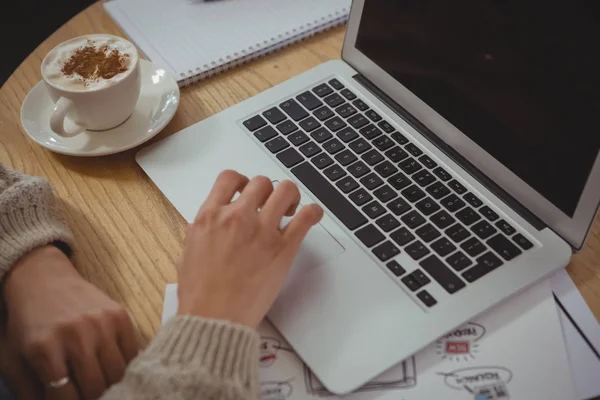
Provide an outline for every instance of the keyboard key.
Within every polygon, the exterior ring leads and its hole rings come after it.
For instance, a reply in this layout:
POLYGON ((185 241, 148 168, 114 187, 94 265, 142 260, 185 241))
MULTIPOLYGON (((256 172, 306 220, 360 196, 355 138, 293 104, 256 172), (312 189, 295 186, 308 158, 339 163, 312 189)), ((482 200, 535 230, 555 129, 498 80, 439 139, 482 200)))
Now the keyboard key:
POLYGON ((447 184, 450 188, 456 192, 456 193, 461 194, 465 193, 467 190, 461 183, 456 180, 453 179, 447 184))
POLYGON ((454 294, 467 285, 449 268, 435 255, 431 255, 418 264, 439 284, 450 294, 454 294))
POLYGON ((394 132, 395 129, 391 124, 384 120, 383 120, 379 122, 378 125, 383 131, 387 133, 391 133, 394 132))
POLYGON ((450 239, 456 243, 458 243, 465 239, 469 237, 470 235, 469 231, 464 228, 463 226, 458 223, 450 227, 445 231, 446 233, 450 238, 450 239))
POLYGON ((425 218, 420 215, 417 211, 413 210, 401 217, 401 219, 409 228, 414 229, 423 224, 426 222, 425 218))
POLYGON ((491 236, 497 232, 497 230, 486 221, 482 220, 471 227, 471 229, 475 235, 479 237, 481 239, 486 239, 491 236))
POLYGON ((332 132, 336 132, 341 129, 347 126, 347 125, 343 120, 336 116, 336 117, 330 119, 324 122, 324 123, 332 132))
POLYGON ((411 202, 415 202, 425 197, 425 194, 420 188, 413 184, 413 185, 410 186, 406 188, 401 192, 403 196, 411 202))
POLYGON ((417 297, 422 301, 425 306, 430 307, 431 307, 437 304, 437 302, 434 297, 429 294, 425 289, 417 294, 417 297))
POLYGON ((283 135, 287 135, 297 130, 298 128, 291 120, 287 120, 278 124, 276 127, 283 135))
POLYGON ((280 104, 280 108, 295 121, 298 121, 308 116, 308 112, 294 100, 290 99, 280 104))
POLYGON ((290 168, 304 160, 304 157, 294 149, 290 148, 277 154, 277 158, 282 162, 285 167, 290 168))
MULTIPOLYGON (((401 145, 406 145, 404 144, 409 143, 409 140, 404 136, 398 132, 393 132, 391 135, 392 138, 401 145)), ((383 130, 387 132, 385 129, 383 130)))
POLYGON ((254 136, 261 142, 265 142, 273 138, 279 134, 270 126, 266 126, 266 127, 254 132, 254 136))
POLYGON ((300 127, 303 129, 307 132, 311 132, 316 129, 320 127, 320 123, 313 117, 311 116, 299 122, 300 127))
POLYGON ((340 105, 345 102, 343 98, 339 95, 336 93, 329 96, 324 99, 325 102, 329 107, 334 108, 340 105))
POLYGON ((357 161, 357 162, 353 164, 348 167, 348 171, 356 178, 359 178, 370 172, 370 169, 361 161, 357 161))
POLYGON ((397 198, 397 199, 393 201, 388 204, 388 208, 397 216, 399 216, 403 214, 411 209, 411 206, 405 200, 401 198, 397 198))
POLYGON ((361 157, 368 164, 372 166, 375 165, 384 160, 384 157, 377 151, 373 149, 363 154, 361 157))
POLYGON ((358 114, 348 119, 348 123, 356 129, 362 128, 363 126, 367 125, 369 121, 361 114, 358 114))
POLYGON ((345 193, 349 193, 355 189, 358 188, 358 182, 348 176, 343 179, 342 180, 335 184, 341 191, 345 193))
POLYGON ((267 124, 267 123, 261 116, 257 115, 243 122, 243 124, 249 131, 253 132, 261 128, 267 124))
POLYGON ((350 142, 358 137, 358 133, 351 128, 347 127, 337 132, 336 135, 345 143, 346 143, 350 142))
POLYGON ((415 277, 411 274, 409 274, 401 279, 401 280, 406 287, 413 292, 416 291, 422 287, 416 280, 415 277))
POLYGON ((454 194, 452 194, 440 200, 440 203, 447 209, 451 212, 455 212, 465 206, 465 202, 454 194))
POLYGON ((396 163, 397 163, 403 160, 408 157, 408 153, 396 145, 385 153, 388 158, 392 161, 396 163))
POLYGON ((429 173, 429 171, 425 170, 421 170, 413 175, 413 178, 416 182, 418 184, 422 187, 424 187, 430 184, 436 180, 434 176, 429 173))
POLYGON ((474 257, 483 252, 487 249, 486 248, 477 238, 472 237, 464 242, 460 246, 467 254, 473 257, 474 257))
POLYGON ((390 238, 395 241, 398 245, 403 246, 411 242, 415 239, 415 236, 407 229, 403 227, 399 229, 390 234, 390 238))
POLYGON ((284 114, 276 107, 271 108, 271 109, 264 111, 262 115, 272 124, 275 125, 282 121, 286 118, 284 114))
POLYGON ((455 219, 449 214, 446 211, 442 210, 437 213, 431 216, 430 219, 438 228, 443 229, 451 225, 455 222, 455 219))
POLYGON ((374 146, 380 150, 380 151, 384 151, 394 146, 394 142, 387 136, 382 135, 374 140, 373 141, 374 146))
POLYGON ((430 250, 421 242, 417 240, 405 248, 406 252, 415 260, 417 260, 417 261, 425 256, 430 253, 430 250))
POLYGON ((501 256, 504 260, 509 261, 523 253, 510 241, 506 237, 501 234, 498 234, 490 239, 486 242, 493 250, 501 256))
POLYGON ((385 239, 385 236, 376 228, 371 223, 356 232, 355 234, 360 241, 367 247, 371 247, 385 239))
POLYGON ((342 166, 346 166, 357 160, 357 158, 355 154, 348 150, 345 150, 335 156, 335 158, 342 166))
POLYGON ((389 178, 388 181, 396 190, 400 190, 411 184, 411 180, 402 173, 401 172, 389 178))
POLYGON ((470 266, 472 262, 462 251, 459 251, 445 259, 455 271, 459 272, 470 266))
POLYGON ((367 189, 372 190, 382 185, 383 181, 376 174, 372 173, 369 174, 361 179, 360 180, 360 181, 367 189))
POLYGON ((322 171, 331 181, 335 181, 343 177, 347 174, 345 170, 339 166, 335 164, 322 171))
POLYGON ((357 206, 361 206, 372 200, 373 197, 365 190, 365 189, 361 188, 349 194, 350 201, 351 199, 357 206))
POLYGON ((418 171, 423 168, 420 163, 416 160, 412 158, 408 158, 400 163, 399 165, 402 170, 406 173, 408 174, 412 174, 418 171))
POLYGON ((322 143, 332 138, 333 136, 330 131, 323 127, 321 127, 310 134, 311 137, 318 143, 322 143))
POLYGON ((441 236, 441 234, 432 224, 428 223, 415 230, 417 231, 414 232, 424 241, 428 243, 436 239, 441 236))
POLYGON ((299 150, 307 157, 311 157, 321 152, 321 149, 313 142, 308 142, 300 147, 299 150))
POLYGON ((472 193, 471 192, 467 192, 463 197, 469 204, 475 208, 476 208, 480 207, 483 203, 479 198, 472 193))
POLYGON ((385 160, 379 164, 374 168, 376 172, 377 172, 384 178, 386 178, 392 175, 398 171, 398 169, 392 164, 389 161, 385 160))
POLYGON ((399 196, 398 195, 396 191, 389 186, 385 185, 375 190, 373 194, 381 201, 381 202, 386 203, 395 198, 399 196))
POLYGON ((419 269, 415 270, 411 274, 416 281, 421 285, 421 287, 426 285, 430 283, 431 279, 419 269))
POLYGON ((343 150, 344 146, 338 139, 334 138, 330 140, 323 144, 323 148, 330 154, 335 154, 343 150))
POLYGON ((400 222, 394 217, 390 214, 385 214, 385 215, 376 220, 376 224, 385 232, 388 232, 400 226, 400 222))
POLYGON ((374 219, 380 216, 385 213, 385 209, 380 203, 376 201, 373 201, 368 204, 362 207, 363 212, 365 212, 369 218, 374 219))
POLYGON ((521 234, 519 233, 512 238, 512 240, 525 250, 527 250, 533 247, 533 244, 521 234))
POLYGON ((324 205, 327 209, 335 215, 348 229, 353 230, 367 223, 367 219, 335 188, 308 162, 304 162, 291 169, 291 171, 324 205))
POLYGON ((486 205, 479 210, 482 215, 487 219, 492 222, 497 220, 499 218, 498 214, 486 205))
POLYGON ((345 193, 349 193, 358 188, 359 184, 352 178, 348 176, 342 179, 336 183, 336 186, 345 193))
POLYGON ((327 154, 323 153, 320 154, 315 156, 311 159, 312 162, 317 168, 322 169, 327 167, 333 163, 333 161, 327 154))
POLYGON ((398 249, 391 241, 386 241, 374 248, 372 251, 380 261, 385 262, 394 257, 400 253, 400 249, 398 249))
POLYGON ((309 140, 308 136, 304 133, 299 131, 293 133, 288 136, 288 139, 293 145, 298 146, 305 143, 309 140))
POLYGON ((359 110, 361 111, 365 111, 369 109, 368 105, 365 103, 360 99, 355 99, 352 104, 359 110))
POLYGON ((477 264, 462 274, 462 275, 467 281, 471 283, 485 275, 494 270, 503 264, 501 260, 491 252, 487 252, 476 260, 477 264))
POLYGON ((430 244, 431 247, 436 253, 442 257, 444 257, 449 254, 456 250, 456 246, 450 242, 447 238, 443 237, 430 244))
POLYGON ((360 154, 372 148, 372 146, 362 138, 360 138, 348 144, 350 145, 348 146, 358 154, 360 154))
POLYGON ((440 209, 440 206, 436 203, 435 203, 431 198, 427 197, 418 202, 415 206, 418 209, 425 215, 427 216, 432 214, 440 209))
POLYGON ((365 112, 365 114, 371 121, 376 122, 381 121, 382 119, 382 117, 377 113, 373 110, 369 110, 365 112))
POLYGON ((370 124, 360 129, 359 131, 366 139, 371 140, 381 135, 382 135, 382 131, 372 124, 370 124))
POLYGON ((437 177, 443 181, 447 181, 451 179, 451 177, 442 167, 438 167, 434 169, 433 172, 437 177))
POLYGON ((338 90, 340 90, 344 88, 343 84, 340 83, 339 80, 335 79, 331 79, 328 83, 335 89, 338 90))
POLYGON ((410 143, 406 145, 405 148, 409 153, 416 157, 421 155, 422 154, 423 154, 422 150, 412 143, 410 143))
POLYGON ((313 92, 319 96, 320 97, 324 97, 332 93, 334 91, 325 83, 324 83, 320 85, 314 88, 313 87, 313 92))
POLYGON ((357 110, 351 105, 346 103, 337 107, 335 110, 342 118, 347 118, 357 113, 357 110))
POLYGON ((324 104, 310 92, 308 91, 307 91, 297 96, 296 99, 305 107, 309 110, 314 110, 324 104))
POLYGON ((353 100, 357 97, 356 96, 354 93, 347 89, 343 89, 340 93, 347 99, 349 100, 353 100))
POLYGON ((265 145, 269 150, 272 153, 276 153, 290 146, 289 145, 289 144, 283 137, 279 136, 267 142, 266 141, 265 145))
POLYGON ((313 115, 317 117, 320 121, 324 121, 334 116, 335 115, 333 111, 329 108, 325 106, 322 107, 313 112, 313 115))
POLYGON ((477 213, 470 207, 467 206, 461 210, 456 213, 456 217, 462 222, 466 225, 468 226, 476 222, 481 219, 481 216, 477 213))
POLYGON ((509 236, 513 235, 516 231, 511 225, 504 220, 502 219, 495 224, 502 232, 509 236))
POLYGON ((421 155, 423 156, 419 157, 419 161, 427 168, 431 169, 436 167, 437 165, 437 163, 432 160, 428 155, 421 155))
POLYGON ((443 183, 438 181, 430 185, 426 190, 433 198, 438 200, 447 195, 451 192, 450 191, 443 183))
POLYGON ((386 264, 386 266, 395 276, 399 277, 405 274, 407 272, 406 271, 397 261, 393 260, 386 264))

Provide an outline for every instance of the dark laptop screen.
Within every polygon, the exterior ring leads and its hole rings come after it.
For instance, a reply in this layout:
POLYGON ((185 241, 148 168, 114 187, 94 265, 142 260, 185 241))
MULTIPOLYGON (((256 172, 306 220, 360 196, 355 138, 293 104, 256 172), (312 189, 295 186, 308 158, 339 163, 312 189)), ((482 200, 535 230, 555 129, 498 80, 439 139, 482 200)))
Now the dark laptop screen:
POLYGON ((546 2, 527 0, 365 0, 356 46, 362 52, 564 212, 573 215, 599 148, 600 135, 600 0, 574 0, 558 2, 546 2))

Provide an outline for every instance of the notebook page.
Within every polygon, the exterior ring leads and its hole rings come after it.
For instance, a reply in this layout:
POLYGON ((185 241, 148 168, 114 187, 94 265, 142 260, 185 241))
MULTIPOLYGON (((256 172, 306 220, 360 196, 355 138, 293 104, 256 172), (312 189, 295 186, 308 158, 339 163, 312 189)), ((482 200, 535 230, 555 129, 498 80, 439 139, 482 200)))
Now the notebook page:
POLYGON ((148 58, 164 67, 179 79, 204 72, 265 49, 336 19, 343 18, 349 11, 352 0, 223 0, 208 2, 196 0, 114 0, 104 4, 108 12, 148 58))

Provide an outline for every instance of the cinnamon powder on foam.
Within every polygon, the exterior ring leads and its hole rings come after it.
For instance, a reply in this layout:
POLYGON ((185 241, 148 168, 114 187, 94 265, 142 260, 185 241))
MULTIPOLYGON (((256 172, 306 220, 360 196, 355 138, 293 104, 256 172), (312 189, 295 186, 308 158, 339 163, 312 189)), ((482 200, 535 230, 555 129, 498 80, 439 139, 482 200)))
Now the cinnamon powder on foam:
POLYGON ((129 55, 122 53, 115 49, 110 49, 106 44, 96 48, 93 41, 88 41, 86 45, 80 48, 76 49, 62 67, 61 72, 66 76, 78 75, 84 80, 84 84, 102 79, 110 79, 117 75, 126 72, 129 67, 129 55))

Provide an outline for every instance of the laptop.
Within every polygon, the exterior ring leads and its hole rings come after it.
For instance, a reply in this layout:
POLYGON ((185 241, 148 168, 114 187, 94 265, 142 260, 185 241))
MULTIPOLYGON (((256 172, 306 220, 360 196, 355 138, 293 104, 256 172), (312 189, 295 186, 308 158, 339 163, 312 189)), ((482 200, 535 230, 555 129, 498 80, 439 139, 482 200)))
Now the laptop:
POLYGON ((328 390, 337 394, 349 393, 454 328, 568 264, 573 251, 581 248, 596 214, 600 197, 600 166, 598 124, 600 82, 595 41, 600 35, 598 6, 593 2, 576 1, 553 4, 529 1, 355 0, 351 9, 341 61, 327 62, 146 148, 139 152, 136 161, 187 221, 192 221, 220 171, 231 168, 250 177, 264 174, 276 183, 288 179, 299 185, 303 205, 316 202, 326 210, 322 222, 308 233, 285 286, 267 316, 328 390))

